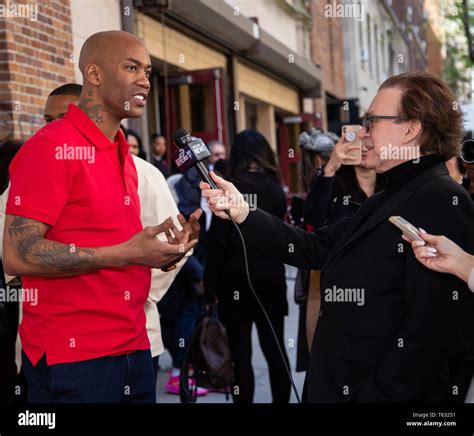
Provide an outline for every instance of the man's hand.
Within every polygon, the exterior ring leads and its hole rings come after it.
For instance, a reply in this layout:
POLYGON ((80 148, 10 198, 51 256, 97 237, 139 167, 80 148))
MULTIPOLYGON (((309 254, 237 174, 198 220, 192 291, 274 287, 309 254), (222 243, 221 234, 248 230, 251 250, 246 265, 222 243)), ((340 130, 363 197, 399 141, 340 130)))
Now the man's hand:
POLYGON ((202 196, 208 199, 209 207, 214 214, 220 218, 229 219, 229 217, 225 211, 229 211, 232 218, 240 225, 247 217, 249 213, 249 206, 242 195, 233 184, 216 175, 214 172, 210 172, 211 177, 221 189, 211 189, 210 185, 204 182, 199 183, 202 191, 202 196))
MULTIPOLYGON (((198 239, 200 231, 200 227, 199 220, 202 214, 202 209, 196 209, 190 216, 187 222, 182 214, 178 214, 177 217, 178 221, 182 227, 182 232, 187 231, 189 235, 189 240, 191 241, 195 239, 198 239)), ((173 233, 180 231, 173 225, 172 229, 173 233)))
POLYGON ((189 233, 190 225, 182 230, 178 230, 170 217, 162 223, 156 226, 148 227, 131 238, 127 242, 123 244, 123 250, 129 254, 126 257, 130 259, 131 264, 148 266, 152 268, 161 268, 168 265, 172 265, 180 261, 188 251, 197 244, 197 238, 189 241, 189 233), (167 242, 160 241, 157 236, 162 233, 166 234, 167 242))
MULTIPOLYGON (((191 215, 188 223, 182 214, 178 214, 177 218, 182 228, 180 231, 171 220, 170 229, 174 236, 172 238, 169 233, 165 232, 169 243, 173 245, 177 245, 187 238, 190 241, 198 240, 200 231, 199 220, 202 214, 202 209, 196 209, 191 215)), ((176 268, 176 263, 180 261, 184 257, 186 253, 185 253, 180 257, 172 260, 161 266, 162 271, 168 272, 176 268)))

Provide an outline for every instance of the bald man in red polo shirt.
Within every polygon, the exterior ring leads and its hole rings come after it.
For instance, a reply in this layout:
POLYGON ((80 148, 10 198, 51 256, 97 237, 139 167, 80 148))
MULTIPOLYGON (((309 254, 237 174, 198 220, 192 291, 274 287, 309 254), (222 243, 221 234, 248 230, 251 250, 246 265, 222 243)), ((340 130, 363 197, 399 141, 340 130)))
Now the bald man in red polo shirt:
POLYGON ((129 146, 119 128, 122 118, 139 117, 142 113, 150 87, 149 79, 151 66, 149 53, 140 40, 126 32, 111 31, 94 34, 84 43, 79 60, 84 86, 78 107, 70 105, 64 118, 47 125, 23 145, 10 167, 11 187, 7 205, 4 238, 4 265, 6 273, 21 276, 24 289, 37 289, 37 301, 23 302, 23 317, 20 332, 24 352, 23 365, 29 388, 28 401, 38 403, 81 402, 92 403, 155 402, 155 380, 146 328, 144 306, 150 287, 151 268, 171 269, 196 243, 199 213, 191 217, 189 224, 180 216, 181 229, 176 228, 171 219, 157 226, 142 229, 137 188, 137 173, 128 150, 129 146), (169 242, 162 242, 156 236, 163 231, 169 242))

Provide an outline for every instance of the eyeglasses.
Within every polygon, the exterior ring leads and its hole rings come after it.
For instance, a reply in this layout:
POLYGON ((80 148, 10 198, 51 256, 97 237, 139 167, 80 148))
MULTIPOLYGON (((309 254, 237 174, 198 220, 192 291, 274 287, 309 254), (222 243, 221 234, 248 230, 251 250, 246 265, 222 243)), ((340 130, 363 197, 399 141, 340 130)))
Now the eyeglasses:
POLYGON ((378 120, 408 120, 408 117, 403 116, 399 116, 377 115, 369 115, 365 114, 361 119, 361 125, 366 129, 367 133, 370 133, 371 127, 371 123, 378 120))

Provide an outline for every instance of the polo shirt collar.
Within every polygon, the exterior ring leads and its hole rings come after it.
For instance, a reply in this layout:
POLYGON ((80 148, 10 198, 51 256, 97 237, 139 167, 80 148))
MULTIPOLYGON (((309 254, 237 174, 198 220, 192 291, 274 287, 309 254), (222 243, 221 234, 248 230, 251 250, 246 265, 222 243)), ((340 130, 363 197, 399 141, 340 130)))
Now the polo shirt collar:
MULTIPOLYGON (((114 147, 116 145, 108 139, 105 135, 86 114, 85 112, 76 105, 70 104, 64 118, 68 119, 84 136, 88 138, 90 142, 100 150, 110 147, 114 147)), ((115 136, 115 142, 119 142, 118 143, 120 149, 126 148, 128 150, 129 147, 123 134, 120 128, 115 136)))

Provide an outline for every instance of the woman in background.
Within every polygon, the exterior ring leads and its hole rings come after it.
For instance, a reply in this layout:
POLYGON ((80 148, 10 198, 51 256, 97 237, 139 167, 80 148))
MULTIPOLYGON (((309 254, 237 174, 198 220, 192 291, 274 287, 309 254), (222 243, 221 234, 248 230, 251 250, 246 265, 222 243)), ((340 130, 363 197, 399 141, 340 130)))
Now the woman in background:
POLYGON ((142 141, 140 136, 138 133, 131 129, 127 129, 126 132, 126 139, 130 146, 130 147, 129 151, 136 156, 146 160, 146 153, 145 153, 142 145, 142 141))

